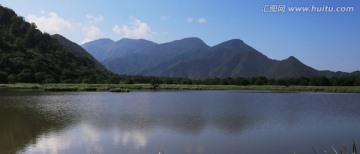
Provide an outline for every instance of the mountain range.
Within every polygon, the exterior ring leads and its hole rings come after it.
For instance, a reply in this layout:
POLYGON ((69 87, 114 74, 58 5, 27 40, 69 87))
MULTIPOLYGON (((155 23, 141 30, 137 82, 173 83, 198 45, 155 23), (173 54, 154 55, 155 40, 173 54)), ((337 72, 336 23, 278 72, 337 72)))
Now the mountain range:
POLYGON ((282 78, 303 77, 325 76, 330 77, 348 75, 349 73, 342 72, 320 71, 306 65, 293 56, 283 60, 274 60, 269 58, 239 39, 229 40, 211 47, 198 38, 192 37, 161 44, 142 39, 122 39, 116 42, 110 39, 101 39, 83 44, 82 47, 97 59, 107 68, 115 73, 121 74, 153 76, 174 77, 179 77, 195 79, 236 77, 252 77, 263 76, 269 78, 274 78, 278 79, 282 78))
POLYGON ((237 39, 229 40, 214 46, 209 46, 200 39, 193 37, 160 44, 142 39, 122 39, 116 42, 109 39, 100 39, 84 44, 82 47, 62 36, 57 34, 51 35, 44 33, 37 29, 36 24, 26 22, 23 17, 18 16, 13 10, 0 6, 0 83, 32 82, 45 83, 56 83, 60 82, 69 83, 118 83, 128 76, 118 76, 107 70, 110 70, 118 74, 170 77, 180 77, 194 79, 240 77, 254 77, 263 76, 269 78, 281 79, 282 78, 323 76, 330 77, 340 77, 346 75, 351 75, 360 76, 360 72, 358 71, 351 73, 324 71, 318 71, 304 64, 294 57, 291 56, 284 60, 274 60, 269 58, 245 43, 241 40, 237 39))

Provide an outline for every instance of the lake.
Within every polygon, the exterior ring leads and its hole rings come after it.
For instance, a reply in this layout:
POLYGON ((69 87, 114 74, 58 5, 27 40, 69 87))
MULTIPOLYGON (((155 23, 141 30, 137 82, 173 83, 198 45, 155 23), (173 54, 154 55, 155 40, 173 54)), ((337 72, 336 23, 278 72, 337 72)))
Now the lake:
POLYGON ((360 143, 360 94, 324 93, 303 92, 299 93, 278 93, 263 91, 135 91, 128 93, 90 92, 45 92, 38 90, 18 90, 0 89, 0 153, 90 153, 163 154, 210 153, 244 154, 295 153, 316 153, 322 153, 326 150, 331 153, 331 146, 341 148, 344 144, 351 149, 353 139, 360 143))

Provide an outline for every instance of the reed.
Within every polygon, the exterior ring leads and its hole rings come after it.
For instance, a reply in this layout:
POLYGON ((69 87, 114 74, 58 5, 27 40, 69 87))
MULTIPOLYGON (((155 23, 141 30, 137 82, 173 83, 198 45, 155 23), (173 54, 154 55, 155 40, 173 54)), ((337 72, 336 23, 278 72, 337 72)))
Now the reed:
POLYGON ((332 146, 332 150, 333 150, 335 154, 357 154, 357 150, 356 145, 354 140, 353 142, 352 149, 350 152, 344 144, 342 148, 337 150, 334 146, 332 146))
MULTIPOLYGON (((357 150, 355 141, 353 139, 353 143, 352 148, 351 150, 347 150, 349 149, 345 146, 347 145, 343 145, 340 149, 336 149, 333 145, 331 148, 332 148, 332 152, 334 152, 334 154, 357 154, 357 150)), ((317 154, 317 152, 313 146, 312 148, 314 152, 314 154, 317 154)), ((328 154, 328 152, 326 151, 324 151, 324 154, 328 154)), ((294 154, 297 154, 295 151, 294 154)))

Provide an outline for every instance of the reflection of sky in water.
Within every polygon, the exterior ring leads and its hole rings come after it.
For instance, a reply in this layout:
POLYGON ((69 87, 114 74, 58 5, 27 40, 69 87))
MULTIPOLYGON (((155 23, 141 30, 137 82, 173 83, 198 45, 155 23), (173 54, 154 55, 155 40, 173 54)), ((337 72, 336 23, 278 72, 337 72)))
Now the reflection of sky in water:
POLYGON ((51 153, 55 154, 60 153, 104 153, 110 149, 112 149, 108 147, 114 146, 116 150, 121 150, 120 146, 126 147, 127 145, 131 149, 138 150, 147 146, 148 142, 147 135, 139 131, 121 131, 114 129, 106 131, 96 129, 92 125, 84 124, 80 124, 63 132, 61 133, 52 133, 45 135, 41 136, 37 139, 36 144, 34 144, 25 149, 26 153, 51 153), (110 143, 108 142, 113 141, 110 143))
MULTIPOLYGON (((0 110, 9 112, 0 112, 1 116, 15 114, 19 115, 19 108, 25 108, 20 113, 25 116, 17 116, 19 123, 13 126, 20 126, 26 130, 31 127, 23 119, 27 114, 35 115, 29 120, 45 125, 39 129, 47 128, 42 131, 33 131, 35 139, 20 150, 25 153, 156 153, 160 152, 169 153, 285 153, 293 153, 295 149, 312 152, 311 145, 323 150, 332 146, 345 144, 350 145, 353 138, 358 139, 360 135, 358 128, 360 128, 360 94, 294 93, 258 93, 235 91, 184 91, 170 92, 162 92, 103 93, 42 93, 28 94, 14 98, 17 102, 12 102, 11 95, 0 96, 3 105, 0 110)), ((11 133, 10 123, 5 130, 11 133)), ((18 135, 19 132, 11 132, 18 135)))

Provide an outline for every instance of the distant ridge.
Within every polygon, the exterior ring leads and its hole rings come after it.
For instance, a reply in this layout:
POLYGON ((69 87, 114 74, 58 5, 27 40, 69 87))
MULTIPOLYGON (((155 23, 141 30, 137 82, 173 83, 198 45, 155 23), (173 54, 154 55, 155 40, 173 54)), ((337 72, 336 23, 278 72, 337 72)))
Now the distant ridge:
POLYGON ((122 39, 116 42, 106 39, 101 39, 86 43, 81 46, 96 58, 106 67, 115 73, 121 74, 153 76, 172 77, 181 77, 195 79, 215 78, 238 77, 254 77, 261 76, 278 79, 284 78, 311 77, 319 76, 334 77, 348 75, 351 73, 324 71, 319 71, 304 64, 296 58, 292 56, 283 60, 274 60, 269 58, 239 39, 232 39, 211 47, 204 43, 201 39, 195 37, 191 37, 160 44, 141 39, 122 39))

